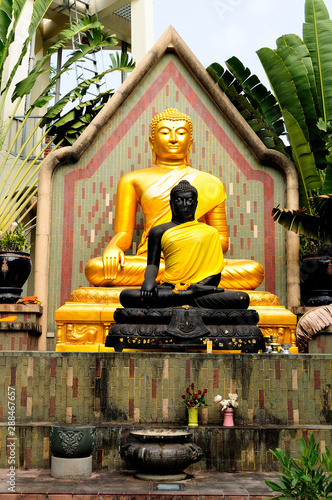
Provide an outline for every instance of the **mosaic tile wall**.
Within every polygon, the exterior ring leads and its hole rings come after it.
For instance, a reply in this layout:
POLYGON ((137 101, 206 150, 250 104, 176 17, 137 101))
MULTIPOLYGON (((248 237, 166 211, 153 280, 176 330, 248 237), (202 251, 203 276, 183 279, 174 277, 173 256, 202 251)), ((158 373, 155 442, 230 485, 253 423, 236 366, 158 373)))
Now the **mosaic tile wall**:
POLYGON ((314 433, 322 448, 332 446, 332 355, 296 355, 292 356, 242 355, 131 353, 114 354, 82 353, 3 352, 0 357, 1 382, 0 393, 0 467, 5 467, 5 452, 8 433, 8 387, 15 387, 16 436, 18 440, 20 467, 33 468, 49 467, 49 425, 62 423, 97 424, 97 443, 94 458, 94 467, 122 468, 122 463, 118 454, 119 446, 127 440, 129 431, 133 426, 158 425, 187 425, 186 407, 181 403, 181 395, 192 381, 197 387, 207 388, 208 424, 195 429, 195 440, 205 451, 205 460, 194 466, 200 469, 235 470, 271 470, 274 466, 268 451, 271 447, 281 447, 295 453, 298 449, 299 439, 314 433), (217 394, 227 396, 230 391, 239 393, 239 407, 235 412, 235 424, 241 426, 231 430, 222 428, 222 417, 212 398, 217 394))
POLYGON ((16 351, 38 350, 38 338, 40 334, 40 328, 37 324, 37 318, 42 314, 42 309, 40 306, 28 305, 23 306, 14 304, 0 304, 0 320, 9 316, 15 316, 16 318, 15 322, 0 322, 0 351, 16 351))
POLYGON ((217 424, 221 417, 217 406, 212 403, 215 394, 225 395, 236 390, 241 404, 236 411, 236 423, 243 425, 261 424, 306 425, 332 424, 332 355, 280 355, 276 356, 235 354, 177 354, 143 353, 50 353, 35 352, 19 353, 3 352, 0 357, 1 376, 0 411, 0 422, 6 420, 7 387, 16 387, 16 423, 36 422, 65 423, 154 423, 158 424, 169 423, 185 425, 187 419, 185 406, 181 402, 181 396, 190 382, 195 382, 197 388, 208 388, 208 424, 217 424))
MULTIPOLYGON (((148 140, 150 122, 153 116, 167 107, 175 107, 191 116, 194 126, 194 143, 191 154, 191 166, 209 172, 221 178, 227 193, 227 214, 229 227, 230 245, 227 257, 253 259, 262 263, 265 267, 266 277, 260 288, 277 294, 285 305, 286 284, 285 279, 285 237, 283 227, 274 224, 270 215, 272 207, 278 204, 284 205, 284 181, 281 173, 270 167, 261 166, 181 61, 173 54, 166 54, 146 76, 117 112, 77 164, 65 165, 56 170, 54 180, 49 305, 49 331, 55 331, 54 311, 68 299, 72 290, 87 283, 84 273, 85 262, 92 257, 100 255, 113 234, 112 226, 115 214, 116 188, 119 178, 129 171, 151 166, 151 155, 148 140)), ((132 249, 127 253, 135 253, 143 227, 142 211, 136 217, 136 229, 132 249)))
POLYGON ((23 351, 38 350, 38 339, 39 335, 30 334, 32 332, 22 330, 18 331, 13 331, 9 330, 4 332, 3 329, 0 329, 0 351, 23 351))
MULTIPOLYGON (((311 434, 314 434, 316 443, 320 443, 320 449, 325 452, 325 446, 331 447, 331 429, 317 426, 311 427, 280 428, 272 425, 265 429, 255 426, 244 428, 228 428, 209 426, 203 426, 193 429, 193 441, 202 448, 204 456, 200 462, 189 467, 187 471, 212 470, 228 472, 242 472, 275 471, 278 465, 269 450, 277 447, 289 452, 292 457, 298 457, 302 436, 307 442, 311 434)), ((17 427, 17 467, 21 469, 50 469, 49 425, 33 425, 26 424, 17 427)), ((125 470, 129 466, 120 458, 119 449, 131 438, 129 433, 132 427, 127 425, 109 426, 97 425, 95 449, 93 453, 93 469, 125 470)), ((6 427, 0 424, 0 443, 3 448, 6 442, 6 427)), ((7 468, 6 452, 2 452, 0 458, 0 468, 7 468)))

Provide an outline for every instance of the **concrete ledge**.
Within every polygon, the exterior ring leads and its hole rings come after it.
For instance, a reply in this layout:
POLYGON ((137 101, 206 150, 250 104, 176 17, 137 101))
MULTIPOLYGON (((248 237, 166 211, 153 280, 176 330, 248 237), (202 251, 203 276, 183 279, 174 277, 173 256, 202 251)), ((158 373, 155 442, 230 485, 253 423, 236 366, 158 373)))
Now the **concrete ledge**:
POLYGON ((35 314, 39 316, 43 313, 43 308, 41 305, 37 304, 0 304, 0 315, 1 315, 5 313, 7 315, 8 313, 15 314, 13 313, 20 314, 35 314))

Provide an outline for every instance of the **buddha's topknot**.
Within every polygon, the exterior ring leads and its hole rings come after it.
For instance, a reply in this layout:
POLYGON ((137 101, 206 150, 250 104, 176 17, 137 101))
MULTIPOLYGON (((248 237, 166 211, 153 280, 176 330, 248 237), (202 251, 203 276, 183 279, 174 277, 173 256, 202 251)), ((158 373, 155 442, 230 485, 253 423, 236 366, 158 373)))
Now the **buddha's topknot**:
POLYGON ((151 122, 150 127, 152 142, 155 138, 155 130, 156 126, 160 121, 164 120, 177 121, 182 120, 187 121, 189 125, 190 139, 193 140, 193 127, 191 118, 187 115, 181 112, 174 108, 167 108, 161 113, 160 113, 153 118, 151 122))
POLYGON ((198 192, 197 189, 186 180, 181 180, 178 184, 173 187, 170 192, 170 198, 171 200, 175 198, 178 193, 190 192, 197 200, 198 196, 198 192))

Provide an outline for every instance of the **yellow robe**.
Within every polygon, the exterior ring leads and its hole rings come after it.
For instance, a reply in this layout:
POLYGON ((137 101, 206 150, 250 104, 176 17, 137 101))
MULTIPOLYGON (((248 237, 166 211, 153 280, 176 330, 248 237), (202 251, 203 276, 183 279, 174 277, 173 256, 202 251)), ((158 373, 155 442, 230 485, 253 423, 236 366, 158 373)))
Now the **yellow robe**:
POLYGON ((188 166, 186 167, 181 166, 171 171, 149 186, 142 195, 141 204, 145 217, 145 221, 144 231, 138 248, 137 255, 144 254, 147 250, 147 237, 152 227, 167 222, 171 222, 171 211, 169 202, 171 189, 182 180, 186 180, 192 184, 198 190, 198 205, 196 211, 196 218, 198 219, 214 208, 226 199, 226 194, 223 186, 220 180, 216 177, 208 173, 199 171, 188 166))
POLYGON ((195 220, 175 226, 167 230, 163 235, 161 241, 161 245, 165 260, 165 270, 162 282, 173 283, 183 282, 192 283, 197 283, 210 276, 220 273, 223 267, 223 255, 217 229, 195 220))

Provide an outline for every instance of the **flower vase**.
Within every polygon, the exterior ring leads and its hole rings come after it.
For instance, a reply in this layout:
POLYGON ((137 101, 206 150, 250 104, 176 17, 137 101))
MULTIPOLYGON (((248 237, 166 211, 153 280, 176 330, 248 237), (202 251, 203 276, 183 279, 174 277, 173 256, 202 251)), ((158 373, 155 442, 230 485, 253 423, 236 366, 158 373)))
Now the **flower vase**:
POLYGON ((190 427, 194 427, 198 426, 198 408, 192 407, 193 408, 188 408, 188 426, 190 427))
POLYGON ((202 425, 207 425, 208 423, 208 407, 202 407, 201 416, 201 421, 202 425))
POLYGON ((234 426, 233 413, 234 415, 234 408, 228 408, 224 410, 224 419, 223 426, 230 427, 234 426))

